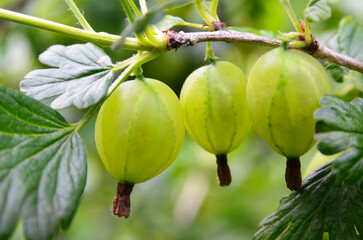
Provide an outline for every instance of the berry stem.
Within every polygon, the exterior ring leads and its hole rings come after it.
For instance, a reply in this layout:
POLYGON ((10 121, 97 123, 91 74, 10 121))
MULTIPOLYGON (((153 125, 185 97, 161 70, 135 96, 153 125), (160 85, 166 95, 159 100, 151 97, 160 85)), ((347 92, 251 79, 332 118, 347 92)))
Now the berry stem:
POLYGON ((122 217, 128 218, 130 213, 130 195, 133 189, 134 184, 126 184, 118 183, 117 188, 116 195, 113 204, 113 214, 122 217))
POLYGON ((215 55, 213 49, 211 45, 211 42, 207 42, 205 57, 204 61, 205 59, 205 61, 209 60, 211 63, 215 63, 217 57, 215 55))
POLYGON ((221 155, 216 155, 217 161, 216 159, 217 165, 217 171, 219 183, 220 186, 227 186, 231 184, 232 179, 229 167, 227 161, 227 155, 225 154, 219 154, 221 155))
POLYGON ((300 162, 299 157, 295 157, 297 158, 287 158, 286 164, 285 179, 286 185, 290 190, 295 191, 299 191, 301 188, 302 182, 301 173, 301 169, 300 171, 301 166, 300 162))

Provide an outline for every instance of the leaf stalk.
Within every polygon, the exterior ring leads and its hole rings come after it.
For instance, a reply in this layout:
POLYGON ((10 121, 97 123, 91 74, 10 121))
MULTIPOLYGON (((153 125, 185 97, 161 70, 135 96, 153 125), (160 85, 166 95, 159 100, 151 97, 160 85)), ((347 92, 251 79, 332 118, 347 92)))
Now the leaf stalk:
POLYGON ((140 8, 141 6, 141 11, 143 15, 146 15, 148 11, 147 5, 145 0, 139 0, 140 8))
MULTIPOLYGON (((90 42, 104 46, 108 47, 120 39, 120 36, 107 33, 103 32, 94 32, 73 27, 55 22, 47 20, 8 10, 0 8, 0 19, 2 19, 43 29, 67 35, 68 36, 85 41, 86 42, 90 42)), ((128 37, 125 39, 123 47, 126 49, 138 51, 149 50, 151 49, 141 45, 137 39, 128 37)))
POLYGON ((289 0, 280 0, 280 1, 285 9, 291 21, 294 26, 295 30, 298 32, 303 33, 302 29, 298 20, 293 10, 289 0))
POLYGON ((217 13, 217 9, 219 0, 213 0, 210 6, 210 12, 212 16, 213 17, 219 21, 218 15, 217 13))
POLYGON ((67 5, 68 5, 70 9, 81 25, 85 30, 95 32, 91 26, 87 21, 83 15, 80 11, 76 4, 75 4, 73 0, 65 0, 67 5))
POLYGON ((125 61, 120 63, 116 68, 120 68, 118 69, 121 70, 121 65, 123 69, 127 64, 128 66, 122 73, 113 83, 110 87, 107 96, 105 97, 96 104, 90 108, 90 109, 84 116, 76 125, 75 131, 78 132, 85 126, 88 122, 98 111, 104 102, 116 89, 119 85, 123 82, 136 70, 142 65, 145 63, 154 59, 161 54, 159 51, 155 51, 147 52, 142 52, 129 59, 125 61))
POLYGON ((122 6, 125 13, 127 17, 130 22, 131 23, 135 22, 135 18, 132 10, 129 4, 129 1, 125 0, 120 0, 122 6))
POLYGON ((138 8, 137 7, 134 1, 132 0, 128 0, 129 4, 136 15, 138 17, 142 17, 142 15, 138 8))
POLYGON ((196 0, 194 3, 194 5, 196 8, 199 14, 208 26, 209 28, 209 30, 213 31, 214 29, 214 27, 212 23, 215 22, 219 21, 219 20, 213 17, 210 11, 207 7, 203 2, 203 0, 196 0))

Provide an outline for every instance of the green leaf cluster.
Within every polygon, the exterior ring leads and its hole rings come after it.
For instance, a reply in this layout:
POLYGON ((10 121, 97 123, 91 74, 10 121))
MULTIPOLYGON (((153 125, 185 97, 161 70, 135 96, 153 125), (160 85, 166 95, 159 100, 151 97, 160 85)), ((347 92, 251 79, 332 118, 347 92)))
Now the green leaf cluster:
POLYGON ((344 18, 340 21, 338 33, 338 37, 339 49, 342 53, 347 55, 360 61, 363 61, 363 26, 351 17, 349 16, 344 18))
POLYGON ((328 233, 330 239, 360 239, 363 234, 363 225, 361 219, 363 219, 363 190, 362 186, 363 178, 363 99, 359 98, 349 103, 339 99, 332 95, 325 95, 321 101, 322 107, 317 110, 314 116, 318 121, 316 126, 317 134, 315 138, 319 141, 318 148, 323 154, 331 155, 345 151, 334 159, 315 170, 305 179, 301 190, 283 198, 277 211, 262 221, 253 239, 297 239, 322 239, 324 233, 328 233))
MULTIPOLYGON (((85 185, 87 170, 87 160, 84 146, 77 132, 97 110, 106 96, 113 81, 118 84, 137 71, 141 73, 140 65, 159 55, 142 58, 157 45, 153 39, 157 34, 147 33, 149 25, 155 25, 158 30, 165 31, 175 26, 181 25, 202 28, 197 24, 188 23, 178 16, 165 15, 165 11, 173 10, 192 3, 196 0, 175 0, 156 5, 146 13, 137 17, 121 34, 121 39, 114 47, 122 46, 127 36, 135 34, 139 45, 141 39, 150 44, 136 55, 114 65, 102 49, 90 43, 67 46, 57 45, 51 47, 39 56, 39 61, 50 68, 35 70, 26 75, 20 86, 28 96, 0 85, 0 240, 9 238, 18 220, 22 217, 26 239, 51 239, 60 228, 65 229, 69 226, 78 204, 85 185), (52 99, 51 108, 60 109, 73 105, 79 108, 88 108, 98 103, 77 126, 68 124, 57 112, 37 101, 52 99), (124 70, 116 80, 115 71, 124 70)), ((333 239, 360 239, 363 234, 362 190, 363 186, 363 99, 359 98, 349 103, 330 95, 322 99, 322 108, 316 111, 318 149, 325 154, 333 154, 345 151, 332 161, 316 170, 304 181, 302 191, 295 192, 282 199, 279 209, 263 221, 255 235, 255 239, 321 239, 325 231, 333 239)), ((338 33, 339 51, 363 62, 363 29, 360 23, 349 16, 341 20, 338 33)), ((335 0, 310 0, 305 11, 305 18, 310 22, 326 21, 331 15, 331 5, 335 0)), ((335 65, 326 67, 337 81, 351 81, 359 91, 363 91, 363 74, 335 65)), ((257 34, 271 38, 276 38, 275 32, 247 27, 228 27, 232 30, 257 34)), ((206 0, 217 4, 216 0, 206 0)))
POLYGON ((157 28, 163 31, 164 31, 168 30, 174 26, 176 26, 185 22, 182 18, 170 15, 166 15, 162 20, 155 25, 157 28))
POLYGON ((57 112, 41 103, 23 94, 0 85, 0 239, 7 239, 11 234, 20 216, 23 218, 25 235, 29 239, 51 239, 57 231, 59 226, 64 229, 68 227, 72 219, 85 185, 87 169, 86 153, 82 142, 74 127, 68 124, 57 112))
POLYGON ((336 2, 336 0, 310 0, 304 12, 305 16, 306 19, 310 22, 318 22, 326 20, 331 17, 331 9, 330 5, 336 2))
MULTIPOLYGON (((339 24, 339 28, 337 34, 338 47, 338 51, 359 61, 363 61, 363 26, 351 17, 349 16, 342 19, 339 24)), ((330 64, 326 64, 326 69, 330 75, 335 81, 340 82, 344 81, 348 82, 357 89, 362 92, 363 90, 363 74, 360 73, 335 64, 330 64)))
POLYGON ((363 189, 363 99, 361 98, 356 99, 349 103, 338 98, 332 95, 328 95, 321 99, 322 108, 318 109, 315 113, 315 117, 318 121, 316 127, 317 135, 314 137, 319 141, 318 148, 323 154, 330 155, 338 153, 347 150, 347 151, 336 158, 333 164, 333 168, 336 172, 339 178, 345 182, 348 186, 356 185, 357 184, 362 191, 363 189))
POLYGON ((35 70, 28 73, 20 84, 20 89, 28 95, 38 100, 42 100, 55 97, 50 106, 55 109, 59 109, 74 105, 79 108, 86 108, 93 105, 106 95, 109 87, 113 79, 112 63, 110 58, 100 48, 90 43, 85 44, 77 44, 69 46, 55 45, 51 47, 39 56, 39 61, 44 64, 53 68, 35 70))
POLYGON ((292 239, 296 240, 311 239, 322 239, 324 232, 328 232, 330 239, 341 239, 360 240, 363 233, 363 225, 361 219, 363 219, 363 204, 362 200, 363 196, 362 192, 358 190, 357 186, 346 187, 336 176, 331 169, 332 161, 315 170, 304 180, 302 188, 299 192, 295 192, 283 198, 277 211, 263 220, 259 225, 258 230, 254 236, 254 240, 273 240, 277 239, 284 240, 292 239))

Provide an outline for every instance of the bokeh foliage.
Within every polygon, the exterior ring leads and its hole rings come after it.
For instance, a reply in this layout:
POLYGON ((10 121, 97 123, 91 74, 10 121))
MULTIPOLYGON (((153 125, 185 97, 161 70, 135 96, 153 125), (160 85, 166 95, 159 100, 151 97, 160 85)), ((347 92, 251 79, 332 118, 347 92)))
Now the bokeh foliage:
MULTIPOLYGON (((260 221, 277 208, 280 198, 289 193, 285 187, 283 178, 284 166, 284 159, 275 153, 252 131, 241 147, 230 155, 230 165, 233 179, 231 187, 223 188, 218 186, 215 174, 216 169, 214 156, 201 149, 187 136, 180 155, 166 172, 146 183, 136 186, 132 196, 131 218, 125 220, 112 216, 111 207, 117 183, 105 170, 97 154, 93 139, 94 121, 91 121, 81 132, 87 148, 89 170, 86 188, 80 206, 68 231, 58 235, 57 239, 247 239, 251 239, 260 221)), ((36 57, 53 44, 69 45, 81 42, 61 35, 0 20, 0 82, 17 90, 19 83, 30 70, 42 67, 36 57)), ((219 14, 222 21, 226 22, 228 26, 245 26, 276 31, 278 30, 287 32, 294 29, 278 0, 269 1, 261 0, 220 0, 219 14)), ((204 64, 204 43, 193 47, 180 49, 176 52, 170 52, 144 66, 144 76, 158 79, 166 83, 179 93, 184 80, 193 70, 204 64)), ((126 25, 124 14, 118 0, 80 0, 76 2, 96 31, 102 31, 119 34, 126 25)), ((18 0, 0 0, 0 7, 10 9, 77 27, 76 20, 68 9, 63 0, 38 0, 34 1, 18 0)), ((333 6, 332 17, 326 21, 312 24, 312 33, 320 40, 334 46, 333 37, 342 16, 351 15, 359 22, 363 22, 363 3, 359 0, 342 0, 333 6)), ((258 57, 269 48, 215 42, 213 46, 217 55, 222 59, 234 62, 247 72, 258 57)), ((169 12, 188 21, 202 23, 192 5, 169 12)), ((292 4, 298 17, 303 17, 303 10, 309 0, 301 1, 293 0, 292 4)), ((112 52, 108 49, 103 49, 116 61, 130 55, 130 51, 112 52)), ((60 112, 68 119, 77 119, 76 113, 69 109, 60 112)), ((307 166, 309 160, 316 150, 314 149, 301 159, 303 168, 307 166)), ((346 83, 335 84, 335 91, 339 92, 346 87, 346 83)), ((20 226, 12 239, 23 239, 20 226)), ((147 2, 152 6, 164 1, 152 0, 147 2)))

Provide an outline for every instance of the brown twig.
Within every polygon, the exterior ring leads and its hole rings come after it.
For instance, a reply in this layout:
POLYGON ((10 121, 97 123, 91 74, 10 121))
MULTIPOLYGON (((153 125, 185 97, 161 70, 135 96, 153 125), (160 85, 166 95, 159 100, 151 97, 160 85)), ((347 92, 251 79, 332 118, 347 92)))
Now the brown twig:
MULTIPOLYGON (((216 41, 235 42, 255 44, 264 46, 275 47, 280 46, 281 41, 275 39, 271 39, 261 36, 255 34, 230 30, 219 30, 224 27, 223 23, 215 24, 218 22, 214 22, 214 29, 220 31, 206 32, 194 32, 190 33, 167 31, 166 33, 170 38, 167 46, 169 50, 176 49, 182 45, 188 46, 197 44, 199 42, 216 41)), ((72 27, 43 19, 0 8, 0 19, 16 22, 27 25, 40 28, 59 33, 66 34, 67 36, 98 44, 105 46, 110 46, 120 40, 121 36, 105 33, 96 33, 77 28, 72 27)), ((363 63, 343 54, 334 51, 328 48, 318 41, 313 48, 299 48, 292 45, 288 45, 288 48, 294 48, 302 50, 317 58, 325 60, 348 68, 363 73, 363 63)), ((138 51, 151 51, 152 49, 139 43, 136 38, 126 37, 123 48, 138 51)))
MULTIPOLYGON (((172 44, 168 45, 168 49, 176 49, 182 45, 187 46, 192 46, 200 42, 216 42, 220 41, 242 43, 255 44, 263 46, 274 47, 278 47, 281 45, 281 41, 274 39, 270 39, 266 37, 250 33, 231 30, 219 30, 221 31, 207 32, 191 32, 187 33, 182 31, 178 32, 169 31, 166 33, 169 37, 169 43, 172 42, 172 44)), ((288 48, 303 50, 311 55, 316 58, 322 59, 348 68, 363 73, 363 63, 357 60, 343 54, 334 51, 325 46, 321 43, 315 40, 313 48, 300 48, 289 44, 288 48)))

